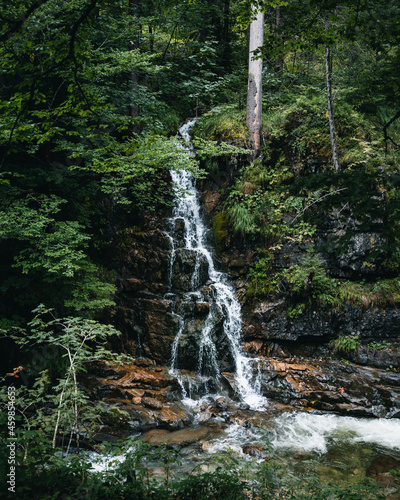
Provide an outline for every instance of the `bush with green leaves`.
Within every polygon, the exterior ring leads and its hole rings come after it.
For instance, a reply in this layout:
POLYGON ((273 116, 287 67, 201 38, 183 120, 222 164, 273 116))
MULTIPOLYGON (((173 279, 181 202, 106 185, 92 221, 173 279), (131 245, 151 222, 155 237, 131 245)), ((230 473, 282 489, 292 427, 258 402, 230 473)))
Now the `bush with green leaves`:
POLYGON ((351 353, 359 348, 361 344, 358 335, 340 335, 335 339, 333 339, 329 342, 329 346, 336 352, 347 354, 351 353))
MULTIPOLYGON (((27 454, 31 445, 29 436, 30 431, 40 432, 55 447, 61 438, 69 450, 73 439, 78 450, 80 437, 84 429, 85 436, 89 437, 91 431, 99 425, 102 407, 91 402, 79 382, 79 378, 87 369, 89 364, 96 361, 111 360, 115 363, 120 363, 128 358, 124 355, 111 352, 106 346, 111 337, 120 333, 113 326, 102 324, 94 320, 77 317, 57 318, 52 310, 40 305, 34 312, 34 318, 28 324, 28 329, 16 328, 4 333, 6 338, 12 339, 22 350, 32 354, 36 349, 36 356, 29 358, 33 361, 25 366, 25 372, 29 374, 30 384, 26 380, 16 391, 16 410, 20 420, 19 425, 22 438, 19 442, 27 454), (51 380, 49 372, 49 367, 39 361, 41 349, 46 349, 53 354, 46 359, 58 360, 58 369, 51 380)), ((3 385, 1 389, 1 396, 3 412, 7 403, 7 388, 3 385)))
POLYGON ((277 164, 275 168, 270 168, 258 159, 244 169, 242 176, 230 190, 226 202, 228 216, 234 231, 243 237, 258 238, 273 242, 278 249, 284 242, 301 242, 310 238, 315 233, 315 226, 304 221, 303 212, 304 196, 292 196, 289 191, 287 183, 293 176, 288 167, 283 164, 277 164))
POLYGON ((283 272, 283 276, 288 285, 288 293, 293 297, 298 297, 308 301, 314 300, 322 303, 335 304, 335 282, 327 275, 324 264, 320 257, 314 253, 314 249, 310 249, 307 253, 300 261, 299 263, 291 267, 283 272))

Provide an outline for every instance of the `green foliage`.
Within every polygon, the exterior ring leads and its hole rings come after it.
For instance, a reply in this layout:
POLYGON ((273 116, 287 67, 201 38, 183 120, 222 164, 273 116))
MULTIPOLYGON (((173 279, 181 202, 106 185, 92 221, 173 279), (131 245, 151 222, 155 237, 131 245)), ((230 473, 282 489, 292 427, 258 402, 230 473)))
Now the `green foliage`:
POLYGON ((285 165, 279 165, 274 169, 268 168, 258 160, 244 170, 242 179, 238 180, 235 186, 231 189, 227 198, 227 212, 234 231, 242 235, 251 237, 260 236, 274 242, 278 247, 287 241, 294 242, 300 242, 311 237, 314 233, 315 227, 303 221, 302 212, 303 196, 291 196, 287 187, 287 181, 293 176, 285 165), (294 225, 289 216, 293 213, 297 214, 294 225))
MULTIPOLYGON (((196 468, 187 473, 176 472, 181 464, 184 457, 174 450, 167 447, 155 447, 132 438, 128 439, 123 447, 119 446, 109 447, 106 451, 109 456, 107 469, 100 473, 94 472, 84 457, 71 457, 63 460, 51 454, 51 450, 40 439, 40 433, 33 433, 32 438, 37 453, 18 467, 17 493, 33 499, 44 499, 57 498, 61 492, 67 498, 80 498, 89 500, 114 498, 127 499, 151 498, 155 500, 209 500, 240 500, 251 497, 266 500, 278 499, 285 500, 313 499, 317 500, 325 498, 359 500, 385 498, 385 489, 369 478, 345 482, 334 481, 324 484, 318 480, 314 470, 300 476, 289 474, 284 464, 279 461, 272 450, 268 450, 267 458, 262 461, 239 459, 232 452, 221 454, 210 461, 206 471, 196 468), (117 455, 124 455, 125 460, 121 462, 113 459, 117 455), (155 477, 152 470, 157 467, 162 476, 155 477)), ((4 448, 0 459, 6 459, 4 448)), ((23 458, 19 453, 18 460, 23 458)))
POLYGON ((368 346, 376 350, 389 350, 398 349, 399 347, 399 342, 395 342, 382 340, 383 341, 374 341, 369 343, 368 346))
POLYGON ((4 211, 0 211, 0 238, 21 241, 28 243, 22 251, 14 257, 15 266, 21 268, 23 275, 33 271, 40 270, 46 274, 70 277, 74 276, 75 272, 80 269, 80 263, 86 255, 81 248, 87 245, 88 235, 83 233, 83 227, 75 221, 57 221, 54 216, 61 210, 60 205, 67 202, 54 196, 49 197, 41 196, 28 196, 27 198, 17 200, 9 204, 4 211))
MULTIPOLYGON (((49 379, 49 367, 43 370, 43 363, 36 364, 37 360, 31 358, 31 366, 27 367, 35 378, 32 388, 25 384, 18 389, 17 414, 23 417, 23 426, 20 425, 21 443, 25 450, 34 445, 31 441, 31 436, 28 431, 39 429, 46 439, 51 440, 53 448, 62 436, 69 449, 73 436, 79 448, 79 437, 84 428, 86 438, 99 423, 102 409, 90 401, 88 396, 79 385, 79 378, 87 369, 88 363, 101 360, 111 360, 115 363, 122 362, 127 357, 113 353, 105 347, 111 336, 120 334, 112 325, 104 325, 93 320, 77 317, 59 318, 55 317, 52 310, 40 305, 34 312, 34 319, 28 325, 29 331, 14 329, 6 336, 12 339, 25 351, 32 352, 33 347, 37 349, 44 348, 51 351, 50 360, 58 359, 58 370, 56 381, 49 379)), ((7 401, 7 388, 3 385, 0 396, 4 405, 7 401)))
POLYGON ((287 317, 291 319, 294 319, 301 315, 302 315, 305 310, 306 306, 304 303, 299 303, 297 304, 288 306, 287 311, 287 317))
POLYGON ((360 347, 360 341, 357 335, 339 335, 339 337, 330 341, 329 343, 330 347, 334 349, 334 351, 343 353, 347 354, 352 352, 356 350, 360 347))
POLYGON ((195 136, 201 139, 224 141, 229 144, 235 144, 242 147, 248 144, 247 130, 245 124, 245 114, 235 105, 229 104, 215 107, 205 114, 197 121, 193 131, 195 136))
POLYGON ((196 149, 196 155, 199 159, 204 160, 208 158, 215 158, 220 156, 224 156, 228 157, 239 154, 250 154, 250 150, 233 145, 222 141, 223 142, 212 141, 199 138, 194 138, 193 143, 196 149))
POLYGON ((112 281, 110 276, 103 269, 88 261, 82 261, 80 267, 75 277, 74 282, 69 285, 70 290, 69 295, 64 302, 65 307, 70 308, 83 314, 88 311, 97 311, 116 304, 112 299, 116 289, 115 285, 107 281, 112 281))
POLYGON ((288 284, 290 295, 315 299, 323 303, 331 303, 334 299, 334 286, 332 281, 326 272, 322 260, 315 254, 313 250, 309 250, 299 263, 284 271, 283 275, 288 284))

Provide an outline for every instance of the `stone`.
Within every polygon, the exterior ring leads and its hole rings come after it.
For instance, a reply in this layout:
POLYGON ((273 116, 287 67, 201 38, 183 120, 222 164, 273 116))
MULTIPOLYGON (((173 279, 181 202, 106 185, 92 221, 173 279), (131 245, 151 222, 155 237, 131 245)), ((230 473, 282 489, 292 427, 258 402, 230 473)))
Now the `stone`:
POLYGON ((183 218, 178 218, 175 220, 174 231, 174 239, 175 245, 176 247, 180 247, 184 246, 184 238, 185 226, 185 222, 183 218))
POLYGON ((201 316, 205 316, 209 314, 210 306, 211 305, 207 302, 196 302, 195 305, 195 311, 196 315, 201 316))
POLYGON ((293 357, 283 360, 263 358, 260 363, 262 393, 268 398, 299 408, 305 407, 334 412, 338 414, 371 417, 393 417, 400 409, 400 396, 399 377, 393 377, 393 384, 387 376, 387 372, 383 370, 366 368, 354 365, 349 365, 340 361, 310 359, 306 360, 293 357))
POLYGON ((224 397, 219 397, 221 398, 217 398, 215 402, 218 409, 223 411, 228 409, 229 404, 228 400, 224 397))
POLYGON ((175 252, 173 267, 172 285, 174 290, 188 291, 192 290, 194 284, 196 288, 200 287, 206 283, 208 279, 208 271, 209 265, 206 257, 202 254, 190 249, 177 249, 175 252), (194 277, 195 269, 197 272, 197 281, 194 277))
POLYGON ((309 341, 320 342, 327 338, 336 338, 339 332, 343 335, 351 335, 358 334, 361 340, 369 341, 383 339, 397 339, 400 321, 400 311, 392 309, 388 310, 372 309, 365 310, 359 306, 345 305, 339 310, 322 306, 317 309, 309 307, 298 317, 292 319, 287 316, 285 301, 281 300, 276 302, 264 302, 259 304, 247 314, 243 315, 244 325, 243 331, 246 343, 256 340, 261 340, 265 342, 280 341, 300 342, 303 337, 309 341))
POLYGON ((146 407, 152 409, 157 410, 161 410, 163 407, 163 403, 159 401, 156 399, 149 397, 145 397, 141 398, 141 404, 146 407))
POLYGON ((190 410, 185 409, 185 412, 179 405, 171 403, 163 406, 162 410, 159 412, 157 416, 159 424, 162 425, 171 430, 180 429, 186 426, 191 422, 192 418, 190 410))
POLYGON ((258 459, 266 459, 267 455, 262 445, 256 445, 250 444, 252 445, 247 445, 243 447, 243 453, 258 459))
POLYGON ((139 438, 146 442, 157 445, 166 444, 177 444, 181 446, 186 446, 189 444, 196 443, 203 439, 207 438, 210 434, 210 429, 207 427, 203 427, 188 428, 171 432, 155 429, 144 434, 139 438))

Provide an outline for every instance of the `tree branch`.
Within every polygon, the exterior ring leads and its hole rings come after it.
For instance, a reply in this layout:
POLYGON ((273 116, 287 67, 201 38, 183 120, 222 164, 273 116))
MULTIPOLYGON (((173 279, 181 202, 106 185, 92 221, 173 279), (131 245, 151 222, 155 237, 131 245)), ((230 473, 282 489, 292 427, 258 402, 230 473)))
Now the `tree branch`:
POLYGON ((68 54, 66 58, 67 59, 71 57, 75 60, 75 42, 78 30, 81 25, 86 19, 90 14, 92 10, 96 7, 98 0, 92 0, 87 7, 82 13, 78 20, 74 24, 71 31, 71 36, 69 44, 69 50, 68 54))
MULTIPOLYGON (((10 38, 16 34, 16 33, 33 12, 34 12, 41 6, 49 1, 50 0, 36 0, 27 10, 23 16, 20 20, 14 22, 14 24, 13 28, 8 30, 7 32, 0 35, 0 42, 4 41, 10 38)), ((7 21, 10 22, 12 21, 7 21)))
POLYGON ((387 142, 389 141, 393 143, 396 147, 397 148, 400 146, 396 143, 394 141, 391 137, 388 136, 387 130, 391 124, 399 118, 400 118, 400 109, 384 126, 383 128, 385 144, 386 144, 386 154, 387 152, 387 142))
POLYGON ((341 188, 332 192, 328 193, 325 195, 319 198, 310 204, 306 206, 303 210, 298 213, 295 218, 291 221, 289 225, 293 224, 296 219, 305 212, 305 211, 316 203, 329 196, 337 193, 341 191, 349 189, 346 186, 345 188, 341 188))

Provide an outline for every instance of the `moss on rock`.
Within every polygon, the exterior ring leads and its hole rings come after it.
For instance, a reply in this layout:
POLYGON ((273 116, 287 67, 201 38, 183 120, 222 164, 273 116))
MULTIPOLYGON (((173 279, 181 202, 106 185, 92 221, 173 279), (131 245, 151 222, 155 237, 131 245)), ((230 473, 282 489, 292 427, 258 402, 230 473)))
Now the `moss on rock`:
POLYGON ((228 224, 227 213, 223 211, 216 214, 213 221, 213 234, 216 248, 218 253, 222 252, 225 246, 226 241, 228 237, 228 233, 227 228, 228 224))

